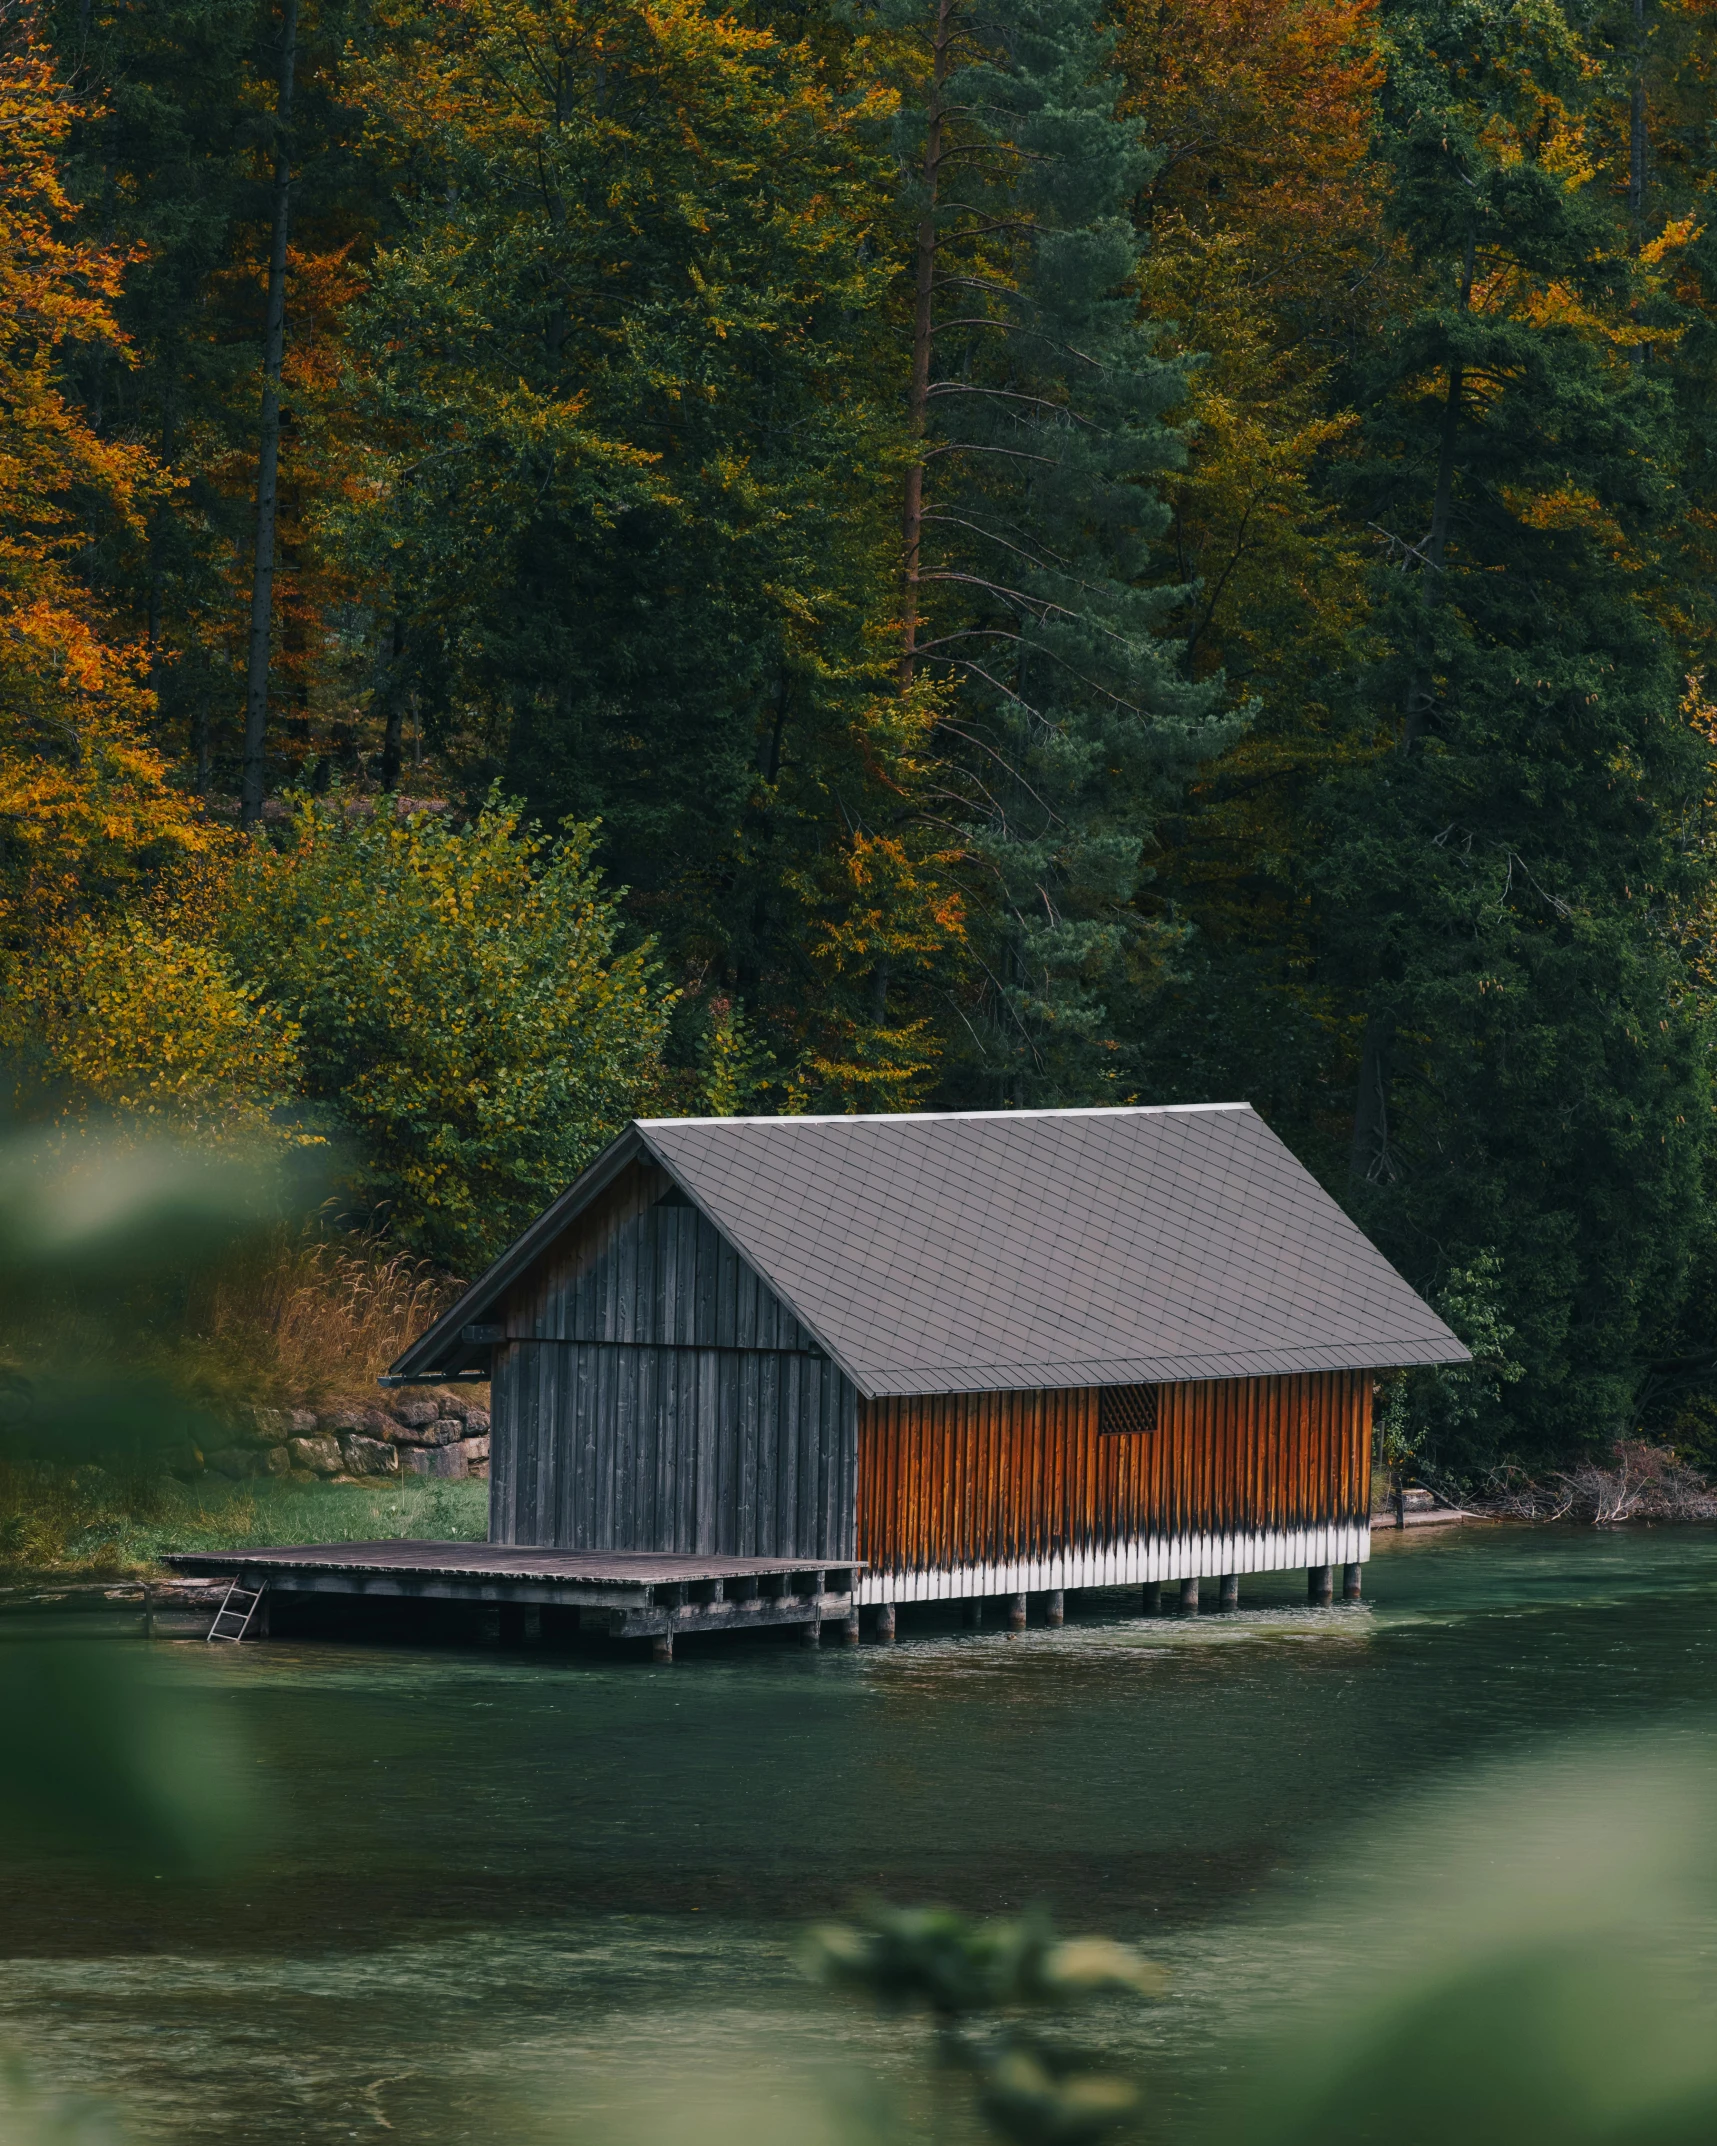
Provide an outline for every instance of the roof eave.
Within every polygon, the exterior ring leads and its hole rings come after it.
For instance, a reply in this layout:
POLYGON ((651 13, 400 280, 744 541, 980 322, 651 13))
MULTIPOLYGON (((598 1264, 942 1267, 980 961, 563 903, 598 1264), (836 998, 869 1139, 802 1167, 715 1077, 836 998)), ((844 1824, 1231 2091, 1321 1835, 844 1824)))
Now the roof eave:
POLYGON ((461 1362, 475 1346, 461 1339, 463 1327, 480 1322, 481 1316, 558 1235, 646 1146, 634 1122, 611 1142, 420 1338, 401 1354, 377 1383, 388 1385, 440 1382, 461 1375, 461 1362))

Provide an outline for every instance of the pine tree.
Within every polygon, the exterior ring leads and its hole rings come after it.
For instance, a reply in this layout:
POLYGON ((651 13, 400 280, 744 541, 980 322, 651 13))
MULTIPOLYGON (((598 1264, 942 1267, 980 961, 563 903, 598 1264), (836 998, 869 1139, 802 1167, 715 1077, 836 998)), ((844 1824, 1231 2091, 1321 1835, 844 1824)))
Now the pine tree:
POLYGON ((1009 0, 1004 8, 944 0, 917 25, 918 84, 901 117, 901 161, 914 176, 910 426, 918 448, 908 472, 904 512, 903 685, 939 678, 950 688, 943 727, 956 768, 948 814, 962 830, 979 884, 973 939, 987 976, 963 1080, 972 1094, 1012 1103, 1094 1100, 1114 1090, 1116 1001, 1151 970, 1148 936, 1134 904, 1154 818, 1194 766, 1234 734, 1221 714, 1222 682, 1190 683, 1160 635, 1181 593, 1141 586, 1165 513, 1151 482, 1179 461, 1180 442, 1164 415, 1186 392, 1183 368, 1155 356, 1133 282, 1138 248, 1127 211, 1150 166, 1137 124, 1119 115, 1112 40, 1074 0, 1009 0))
POLYGON ((481 0, 458 11, 389 10, 363 92, 393 158, 403 230, 382 252, 357 337, 373 386, 375 514, 351 523, 351 556, 399 623, 399 689, 417 697, 431 739, 475 789, 497 773, 545 819, 601 817, 606 856, 684 976, 717 979, 745 1003, 803 1001, 810 970, 794 956, 801 907, 787 881, 830 833, 826 761, 855 754, 847 734, 878 678, 870 604, 887 583, 878 487, 895 427, 877 401, 866 349, 885 268, 866 252, 886 194, 879 155, 860 135, 866 100, 834 95, 808 53, 690 0, 651 10, 631 0, 481 0))
POLYGON ((1674 508, 1674 437, 1667 394, 1629 355, 1634 272, 1589 150, 1586 57, 1562 15, 1473 0, 1397 0, 1383 12, 1389 64, 1383 145, 1391 167, 1393 218, 1418 272, 1417 301, 1376 353, 1360 386, 1369 411, 1366 455, 1355 467, 1355 511, 1386 534, 1377 611, 1386 650, 1363 681, 1381 749, 1340 787, 1324 879, 1323 963, 1363 995, 1364 1029, 1352 1164, 1357 1211, 1421 1287, 1492 1258, 1525 1376, 1452 1458, 1474 1464, 1499 1448, 1566 1453, 1631 1429, 1643 1374, 1679 1302, 1700 1211, 1698 1169, 1707 1105, 1702 1059, 1665 944, 1666 903, 1686 877, 1671 832, 1701 773, 1683 721, 1674 649, 1652 603, 1654 550, 1674 508))

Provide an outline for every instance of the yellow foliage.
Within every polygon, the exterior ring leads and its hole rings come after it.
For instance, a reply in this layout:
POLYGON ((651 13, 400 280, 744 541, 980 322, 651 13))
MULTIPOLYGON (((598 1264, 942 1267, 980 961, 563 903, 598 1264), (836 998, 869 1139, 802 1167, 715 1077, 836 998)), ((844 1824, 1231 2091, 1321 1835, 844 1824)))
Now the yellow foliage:
POLYGON ((100 1108, 217 1137, 254 1138, 276 1134, 275 1114, 297 1088, 297 1031, 234 975, 217 951, 130 917, 99 924, 82 921, 53 936, 9 993, 0 1033, 24 1068, 24 1077, 73 1117, 100 1108))

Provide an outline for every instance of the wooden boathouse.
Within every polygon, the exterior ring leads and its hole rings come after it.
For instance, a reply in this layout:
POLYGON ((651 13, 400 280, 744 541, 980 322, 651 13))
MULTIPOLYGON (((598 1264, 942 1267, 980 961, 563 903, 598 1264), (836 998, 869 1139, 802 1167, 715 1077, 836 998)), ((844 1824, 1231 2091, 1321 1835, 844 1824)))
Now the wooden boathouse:
POLYGON ((1405 1366, 1465 1361, 1462 1345, 1247 1105, 1016 1112, 635 1121, 391 1368, 386 1384, 492 1381, 491 1545, 565 1553, 747 1560, 841 1572, 856 1605, 875 1605, 886 1633, 899 1602, 1007 1596, 1022 1618, 1026 1593, 1105 1585, 1196 1583, 1304 1565, 1326 1600, 1335 1563, 1356 1571, 1369 1552, 1373 1375, 1405 1366))

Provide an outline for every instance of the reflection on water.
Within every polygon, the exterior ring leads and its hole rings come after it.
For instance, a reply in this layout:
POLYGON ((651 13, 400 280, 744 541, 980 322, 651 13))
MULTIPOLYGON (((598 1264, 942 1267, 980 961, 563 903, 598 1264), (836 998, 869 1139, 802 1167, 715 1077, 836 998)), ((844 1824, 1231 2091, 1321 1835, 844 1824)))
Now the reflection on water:
MULTIPOLYGON (((1717 1643, 1717 1535, 1704 1531, 1485 1531, 1380 1541, 1365 1607, 1307 1611, 1300 1575, 1251 1582, 1239 1615, 1141 1621, 1121 1595, 1089 1601, 1062 1632, 970 1634, 926 1622, 890 1651, 712 1643, 665 1670, 630 1661, 292 1645, 184 1652, 251 1731, 269 1786, 272 1828, 240 1880, 217 1887, 102 1881, 63 1865, 5 1863, 0 2033, 52 2079, 116 2093, 145 2134, 261 2145, 394 2131, 433 2146, 512 2133, 629 2146, 684 2131, 681 2087, 698 2097, 700 2135, 718 2134, 724 2080, 756 2131, 819 2146, 856 2121, 826 2080, 879 2079, 903 2136, 966 2138, 963 2104, 901 2029, 840 2008, 799 1981, 788 1953, 797 1922, 866 1893, 997 1910, 1046 1900, 1062 1922, 1136 1938, 1174 1973, 1174 1995, 1143 2019, 1111 2027, 1155 2081, 1158 2133, 1173 2137, 1189 2096, 1228 2064, 1238 2036, 1349 1978, 1356 1988, 1429 1947, 1439 1901, 1470 1918, 1488 1860, 1500 1878, 1531 1865, 1536 1824, 1493 1768, 1534 1759, 1534 1799, 1579 1791, 1649 1728, 1656 1752, 1702 1752, 1717 1643)), ((1709 1974, 1717 1932, 1701 1892, 1660 1921, 1659 1950, 1709 1974)))

